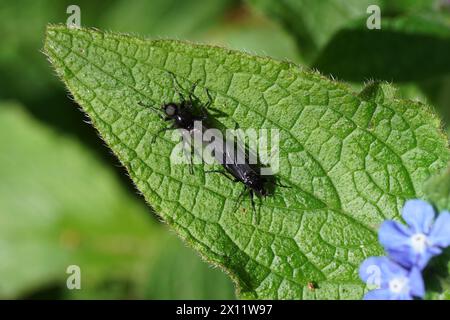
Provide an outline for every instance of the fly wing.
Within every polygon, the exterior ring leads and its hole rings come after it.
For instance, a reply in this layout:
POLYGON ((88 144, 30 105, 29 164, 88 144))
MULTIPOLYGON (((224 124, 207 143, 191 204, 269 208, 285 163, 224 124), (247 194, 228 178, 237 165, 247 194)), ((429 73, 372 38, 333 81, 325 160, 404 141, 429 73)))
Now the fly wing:
POLYGON ((245 145, 239 138, 240 137, 230 134, 227 137, 225 145, 225 157, 226 161, 225 166, 232 175, 239 180, 245 183, 247 178, 251 176, 258 176, 257 172, 254 165, 253 167, 249 161, 250 151, 245 145))
POLYGON ((212 164, 215 162, 224 165, 228 163, 235 163, 232 152, 234 148, 231 142, 224 138, 220 131, 216 129, 211 129, 199 122, 194 124, 194 128, 189 131, 189 136, 186 140, 185 146, 195 154, 195 159, 200 161, 194 163, 203 163, 212 164))
POLYGON ((197 163, 210 163, 215 162, 223 165, 226 170, 238 180, 245 183, 245 177, 257 175, 254 166, 248 163, 248 159, 245 146, 241 141, 233 135, 229 134, 224 138, 220 131, 211 131, 211 129, 202 124, 203 125, 194 125, 194 128, 190 130, 189 134, 190 136, 189 149, 194 152, 196 158, 203 162, 194 162, 197 163), (204 134, 207 132, 211 134, 204 134))

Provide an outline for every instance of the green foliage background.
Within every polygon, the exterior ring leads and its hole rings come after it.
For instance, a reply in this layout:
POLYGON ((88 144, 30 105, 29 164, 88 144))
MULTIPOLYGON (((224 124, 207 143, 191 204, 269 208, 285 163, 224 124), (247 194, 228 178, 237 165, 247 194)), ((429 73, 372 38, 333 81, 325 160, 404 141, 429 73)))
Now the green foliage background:
POLYGON ((399 89, 399 96, 433 104, 442 117, 447 128, 450 120, 450 8, 445 1, 424 0, 374 1, 326 0, 322 1, 294 0, 277 1, 261 0, 235 1, 117 0, 105 2, 81 1, 19 0, 0 3, 0 33, 2 37, 0 56, 0 277, 0 298, 184 298, 234 298, 234 288, 227 276, 206 264, 163 225, 145 204, 116 158, 109 151, 74 103, 68 99, 64 86, 59 82, 42 53, 45 29, 47 23, 63 23, 67 20, 66 7, 72 3, 81 6, 81 25, 119 32, 134 33, 153 38, 172 38, 204 42, 289 60, 315 68, 324 74, 346 81, 358 91, 370 79, 392 81, 399 89), (65 288, 66 267, 71 264, 80 265, 83 273, 83 291, 70 291, 65 288), (367 4, 378 4, 382 9, 383 32, 365 29, 367 4))

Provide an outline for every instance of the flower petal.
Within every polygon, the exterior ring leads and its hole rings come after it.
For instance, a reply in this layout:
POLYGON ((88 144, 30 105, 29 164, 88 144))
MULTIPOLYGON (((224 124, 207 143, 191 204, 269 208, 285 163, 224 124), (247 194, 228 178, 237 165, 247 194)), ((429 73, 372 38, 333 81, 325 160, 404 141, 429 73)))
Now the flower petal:
POLYGON ((379 240, 380 242, 388 253, 390 258, 396 262, 407 268, 408 268, 413 264, 416 259, 415 255, 411 247, 411 243, 410 239, 412 234, 405 226, 397 222, 390 220, 384 222, 381 226, 379 230, 379 240))
POLYGON ((360 277, 369 287, 378 288, 385 288, 391 279, 400 275, 407 276, 408 272, 401 266, 390 259, 384 256, 382 257, 370 257, 363 261, 360 267, 359 272, 360 277))
POLYGON ((399 294, 393 295, 392 300, 411 300, 413 299, 411 295, 407 293, 401 293, 403 294, 399 294))
POLYGON ((439 247, 444 248, 450 245, 450 213, 446 211, 439 214, 435 221, 429 236, 429 241, 434 245, 439 247))
POLYGON ((409 240, 411 233, 405 226, 395 221, 389 220, 383 222, 379 230, 379 240, 381 244, 386 248, 384 249, 391 248, 397 248, 401 246, 409 244, 409 240))
POLYGON ((414 267, 413 267, 410 272, 409 277, 409 281, 410 291, 413 296, 423 298, 424 294, 425 296, 425 291, 424 284, 421 272, 418 268, 414 267))
POLYGON ((390 290, 388 289, 376 289, 378 290, 373 290, 366 293, 363 299, 366 300, 391 300, 394 298, 390 290))
POLYGON ((386 262, 387 258, 383 257, 370 257, 364 260, 359 269, 359 274, 361 279, 369 286, 373 286, 378 288, 381 287, 382 275, 382 267, 386 262))
POLYGON ((399 264, 403 267, 408 269, 414 265, 419 259, 418 254, 415 253, 411 246, 404 245, 394 249, 392 248, 386 248, 386 250, 388 254, 391 259, 399 264))
POLYGON ((402 211, 402 216, 407 223, 412 229, 414 233, 421 233, 428 234, 431 228, 435 214, 434 208, 428 203, 421 200, 415 199, 413 200, 408 200, 405 204, 402 211))
POLYGON ((438 247, 432 247, 421 253, 416 252, 411 246, 405 246, 394 249, 388 249, 386 250, 388 254, 391 259, 399 264, 404 268, 409 269, 416 265, 422 271, 428 263, 431 258, 436 255, 442 252, 438 247))

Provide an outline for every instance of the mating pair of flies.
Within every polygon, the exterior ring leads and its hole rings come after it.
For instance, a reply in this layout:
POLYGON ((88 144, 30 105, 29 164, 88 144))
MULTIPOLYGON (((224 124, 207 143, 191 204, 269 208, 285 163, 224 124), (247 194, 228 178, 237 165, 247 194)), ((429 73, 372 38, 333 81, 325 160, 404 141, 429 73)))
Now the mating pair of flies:
MULTIPOLYGON (((173 129, 185 129, 192 135, 195 128, 195 121, 201 121, 204 130, 211 128, 211 118, 207 111, 210 107, 212 103, 212 99, 207 88, 208 103, 202 104, 198 98, 194 94, 197 82, 192 85, 187 98, 182 93, 183 90, 171 72, 172 77, 175 90, 180 98, 180 102, 170 102, 162 105, 160 109, 153 106, 146 105, 139 101, 140 106, 148 107, 155 112, 166 121, 171 121, 172 125, 161 130, 157 133, 173 129)), ((226 147, 222 150, 222 154, 216 154, 215 156, 223 166, 226 171, 218 170, 212 170, 206 172, 216 172, 222 174, 236 183, 242 182, 245 187, 238 199, 237 204, 238 206, 245 192, 249 194, 253 211, 255 212, 254 196, 265 197, 273 194, 274 185, 287 187, 277 182, 273 175, 261 175, 259 166, 246 161, 237 161, 235 153, 230 151, 226 147)))

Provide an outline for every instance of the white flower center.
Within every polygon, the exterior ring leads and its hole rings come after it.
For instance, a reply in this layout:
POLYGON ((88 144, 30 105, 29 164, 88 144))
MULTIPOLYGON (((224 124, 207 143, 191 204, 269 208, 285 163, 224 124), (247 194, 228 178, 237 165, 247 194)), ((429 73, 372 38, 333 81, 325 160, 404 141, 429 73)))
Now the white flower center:
POLYGON ((399 294, 399 293, 404 292, 409 290, 408 285, 409 280, 405 277, 400 277, 396 278, 393 278, 389 283, 389 288, 391 292, 399 294))
POLYGON ((428 245, 428 240, 426 235, 422 233, 418 233, 411 236, 411 243, 413 250, 419 253, 423 253, 426 249, 428 245))

